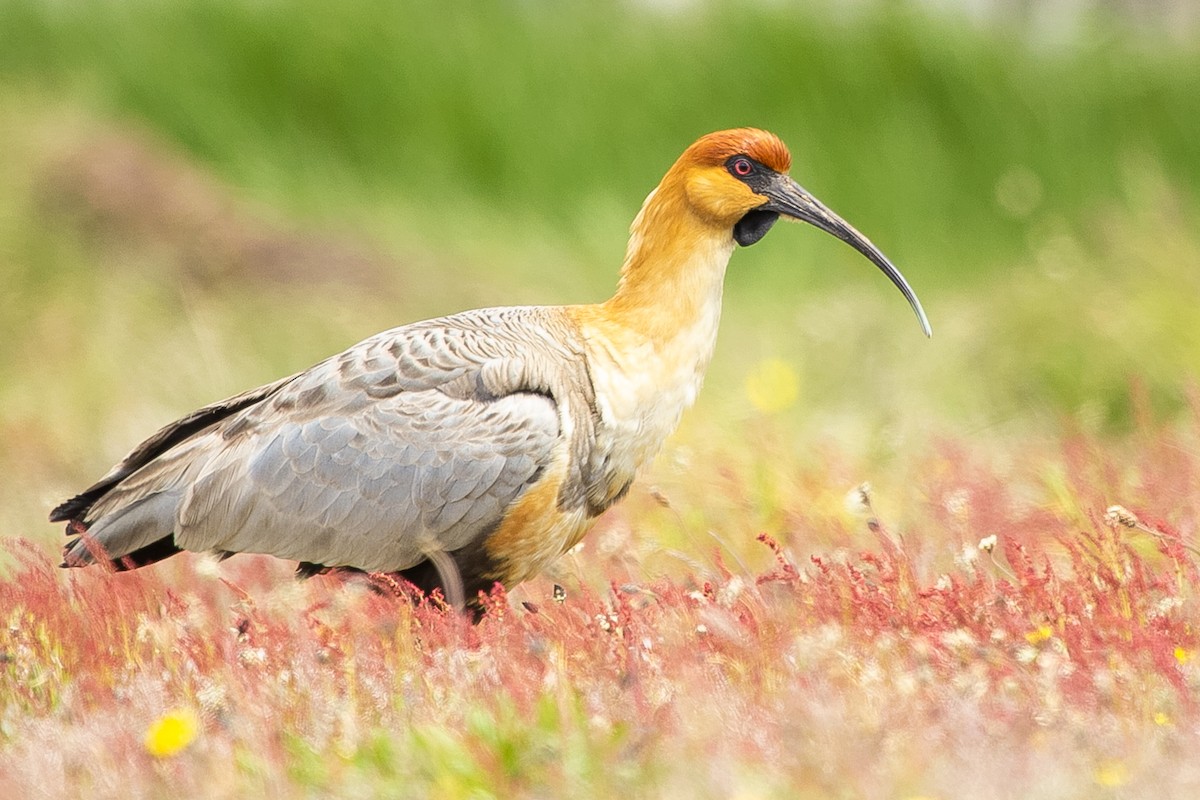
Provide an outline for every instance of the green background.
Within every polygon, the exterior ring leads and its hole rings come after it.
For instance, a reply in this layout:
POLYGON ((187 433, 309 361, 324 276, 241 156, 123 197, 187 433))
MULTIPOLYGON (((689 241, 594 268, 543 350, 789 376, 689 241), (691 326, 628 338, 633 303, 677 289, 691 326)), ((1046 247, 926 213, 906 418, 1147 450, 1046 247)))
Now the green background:
POLYGON ((765 413, 747 399, 746 382, 765 359, 784 361, 796 402, 769 414, 791 450, 806 454, 826 436, 880 469, 940 434, 1009 441, 1072 429, 1119 435, 1136 424, 1137 410, 1169 420, 1184 412, 1200 359, 1200 226, 1199 45, 1193 28, 1126 9, 1039 15, 1037 5, 994 3, 975 17, 895 2, 789 4, 479 3, 128 1, 69 4, 5 0, 0 6, 0 406, 6 472, 23 484, 1 516, 25 535, 40 530, 41 505, 89 480, 155 427, 199 405, 303 367, 382 328, 471 306, 595 301, 612 291, 631 216, 679 151, 704 132, 739 124, 769 128, 791 145, 795 178, 878 243, 918 289, 936 332, 925 342, 900 295, 858 254, 812 229, 782 227, 731 262, 722 340, 698 409, 684 421, 705 442, 765 413))

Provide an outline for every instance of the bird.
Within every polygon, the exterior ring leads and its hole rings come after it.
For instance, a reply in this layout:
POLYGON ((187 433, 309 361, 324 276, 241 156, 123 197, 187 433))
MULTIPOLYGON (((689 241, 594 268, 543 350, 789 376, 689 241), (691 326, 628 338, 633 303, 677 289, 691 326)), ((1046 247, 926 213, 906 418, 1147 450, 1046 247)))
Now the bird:
POLYGON ((726 269, 734 249, 758 243, 779 219, 807 223, 847 243, 877 266, 906 297, 927 337, 932 331, 920 301, 900 272, 873 243, 789 177, 791 154, 780 138, 759 128, 740 128, 705 134, 687 148, 645 200, 633 223, 615 294, 599 304, 500 307, 472 310, 408 324, 375 335, 303 371, 198 409, 154 433, 90 487, 54 508, 49 520, 67 523, 62 567, 73 568, 101 563, 116 571, 140 568, 184 551, 267 554, 296 563, 299 577, 337 570, 387 576, 469 607, 498 584, 506 589, 533 577, 581 540, 598 517, 626 495, 640 467, 652 459, 694 401, 714 352, 726 269))

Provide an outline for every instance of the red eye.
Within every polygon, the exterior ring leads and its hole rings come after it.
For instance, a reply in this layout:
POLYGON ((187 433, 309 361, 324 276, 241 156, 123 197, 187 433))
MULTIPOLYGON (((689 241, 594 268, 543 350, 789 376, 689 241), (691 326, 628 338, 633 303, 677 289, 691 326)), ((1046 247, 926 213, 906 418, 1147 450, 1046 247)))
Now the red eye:
POLYGON ((749 176, 753 171, 753 164, 746 158, 737 158, 732 163, 732 168, 735 174, 742 177, 749 176))

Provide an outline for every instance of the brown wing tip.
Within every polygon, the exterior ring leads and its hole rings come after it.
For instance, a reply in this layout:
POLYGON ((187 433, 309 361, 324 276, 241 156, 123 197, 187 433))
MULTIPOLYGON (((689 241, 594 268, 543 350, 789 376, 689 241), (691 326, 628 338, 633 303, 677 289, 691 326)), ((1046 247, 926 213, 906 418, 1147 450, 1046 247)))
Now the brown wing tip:
MULTIPOLYGON (((77 522, 90 507, 93 499, 85 494, 80 494, 56 506, 49 514, 49 522, 77 522)), ((68 528, 69 535, 73 532, 68 528)))
MULTIPOLYGON (((175 545, 173 535, 166 536, 123 556, 111 558, 101 543, 88 536, 81 535, 66 544, 63 549, 63 561, 59 567, 66 568, 86 567, 97 563, 105 565, 112 571, 121 572, 141 568, 184 551, 175 545)), ((82 523, 70 522, 69 528, 79 525, 77 533, 83 534, 86 530, 82 523)))

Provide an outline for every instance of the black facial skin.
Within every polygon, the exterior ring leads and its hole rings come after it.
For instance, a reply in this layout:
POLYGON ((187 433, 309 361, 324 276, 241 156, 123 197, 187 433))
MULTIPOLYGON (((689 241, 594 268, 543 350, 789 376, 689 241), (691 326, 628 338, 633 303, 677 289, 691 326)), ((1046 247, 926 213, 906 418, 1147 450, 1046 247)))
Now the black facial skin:
POLYGON ((745 247, 755 244, 763 238, 779 218, 779 213, 761 210, 752 210, 745 215, 734 225, 733 232, 734 239, 738 245, 745 247))
MULTIPOLYGON (((765 194, 767 189, 776 173, 755 160, 743 155, 734 155, 724 164, 732 176, 744 183, 757 194, 765 194), (744 172, 747 164, 750 169, 748 175, 738 171, 739 166, 744 172)), ((734 225, 733 236, 738 245, 745 247, 755 244, 763 238, 779 218, 779 214, 772 211, 756 209, 750 211, 734 225)))

